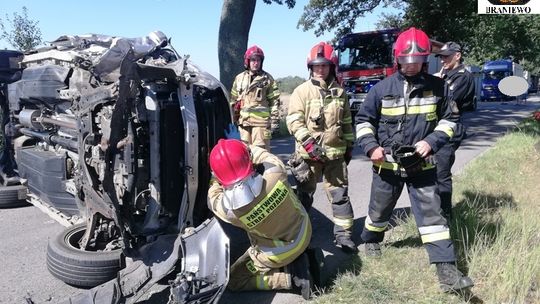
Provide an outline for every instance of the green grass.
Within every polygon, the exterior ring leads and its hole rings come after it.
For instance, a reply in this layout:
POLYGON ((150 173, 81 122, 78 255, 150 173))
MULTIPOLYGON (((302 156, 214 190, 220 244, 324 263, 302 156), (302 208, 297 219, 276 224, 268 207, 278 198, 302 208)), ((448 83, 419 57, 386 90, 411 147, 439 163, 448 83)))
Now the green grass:
POLYGON ((459 266, 476 282, 471 294, 461 296, 442 293, 439 289, 434 267, 429 265, 427 254, 422 246, 413 218, 407 218, 387 232, 383 248, 383 256, 379 258, 369 258, 359 254, 360 258, 349 265, 347 270, 338 275, 312 302, 319 303, 517 303, 540 303, 540 152, 535 149, 535 144, 540 146, 540 122, 528 118, 513 131, 500 139, 494 147, 470 163, 460 175, 454 177, 454 210, 456 215, 450 226, 459 259, 459 266))

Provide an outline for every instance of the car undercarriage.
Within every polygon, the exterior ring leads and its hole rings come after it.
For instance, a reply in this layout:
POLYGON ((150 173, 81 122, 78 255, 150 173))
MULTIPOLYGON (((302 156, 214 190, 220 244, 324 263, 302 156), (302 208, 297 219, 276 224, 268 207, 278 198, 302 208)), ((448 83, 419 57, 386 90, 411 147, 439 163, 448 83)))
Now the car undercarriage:
POLYGON ((19 75, 3 87, 4 100, 9 110, 9 121, 5 128, 19 176, 27 191, 28 200, 68 227, 65 232, 49 242, 46 265, 53 276, 71 285, 93 288, 65 301, 69 303, 133 303, 141 300, 154 284, 162 284, 170 289, 170 303, 210 303, 218 300, 228 281, 229 246, 227 237, 206 206, 207 194, 210 177, 208 154, 231 120, 226 91, 216 79, 193 64, 187 56, 179 56, 163 33, 154 31, 147 36, 133 39, 101 35, 63 36, 52 42, 51 46, 26 53, 19 63, 19 75))

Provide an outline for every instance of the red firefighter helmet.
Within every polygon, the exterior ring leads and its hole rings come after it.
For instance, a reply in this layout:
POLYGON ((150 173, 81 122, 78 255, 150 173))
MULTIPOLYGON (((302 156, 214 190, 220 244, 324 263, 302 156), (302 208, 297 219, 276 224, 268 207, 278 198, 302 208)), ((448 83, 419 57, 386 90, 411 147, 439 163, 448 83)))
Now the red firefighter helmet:
POLYGON ((327 63, 331 65, 337 66, 337 57, 332 46, 329 44, 324 42, 320 42, 313 47, 307 57, 307 66, 309 70, 312 65, 318 64, 322 64, 327 63))
POLYGON ((261 58, 261 70, 262 68, 262 64, 265 58, 263 50, 256 45, 254 45, 249 48, 246 51, 244 55, 244 67, 247 69, 249 69, 249 62, 252 57, 257 56, 261 58))
POLYGON ((426 33, 421 30, 411 27, 399 35, 394 46, 394 56, 397 64, 412 63, 423 63, 428 61, 428 57, 431 51, 431 43, 426 33))
POLYGON ((220 139, 211 151, 209 160, 211 169, 219 182, 225 187, 232 185, 244 179, 252 174, 254 170, 251 160, 250 153, 246 145, 241 141, 234 139, 220 139))

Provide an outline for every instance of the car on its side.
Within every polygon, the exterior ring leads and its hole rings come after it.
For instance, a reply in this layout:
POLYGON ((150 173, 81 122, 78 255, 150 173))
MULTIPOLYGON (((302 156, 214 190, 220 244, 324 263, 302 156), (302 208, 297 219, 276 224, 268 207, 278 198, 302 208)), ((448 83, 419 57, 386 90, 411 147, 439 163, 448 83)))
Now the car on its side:
POLYGON ((163 33, 158 31, 139 38, 128 38, 99 35, 61 36, 48 47, 25 53, 20 63, 21 78, 6 85, 10 121, 6 129, 12 144, 19 176, 27 190, 28 200, 53 214, 69 228, 48 243, 47 267, 55 277, 71 285, 93 288, 67 301, 71 303, 115 303, 119 298, 131 303, 141 299, 150 288, 165 280, 175 303, 198 303, 217 302, 228 281, 229 255, 228 239, 206 205, 210 174, 207 155, 232 120, 226 91, 219 81, 193 64, 188 57, 179 56, 163 33))

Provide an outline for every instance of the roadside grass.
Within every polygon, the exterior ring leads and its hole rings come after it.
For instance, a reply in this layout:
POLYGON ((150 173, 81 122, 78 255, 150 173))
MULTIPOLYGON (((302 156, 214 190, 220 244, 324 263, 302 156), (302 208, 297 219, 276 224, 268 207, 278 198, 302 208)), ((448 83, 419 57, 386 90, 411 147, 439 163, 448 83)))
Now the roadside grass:
POLYGON ((500 139, 494 147, 470 163, 461 174, 454 177, 454 218, 450 224, 451 232, 459 259, 459 267, 476 282, 470 293, 462 295, 445 294, 439 290, 434 266, 428 265, 427 254, 423 247, 412 216, 397 221, 397 225, 388 231, 383 246, 383 256, 379 258, 364 257, 360 252, 360 260, 350 264, 347 271, 341 273, 312 301, 316 303, 514 303, 540 303, 540 151, 535 150, 534 145, 540 141, 540 122, 527 118, 512 132, 500 139))

